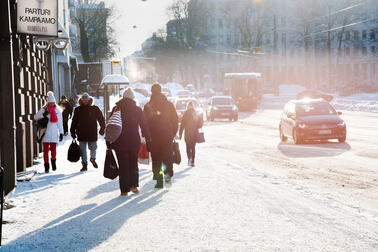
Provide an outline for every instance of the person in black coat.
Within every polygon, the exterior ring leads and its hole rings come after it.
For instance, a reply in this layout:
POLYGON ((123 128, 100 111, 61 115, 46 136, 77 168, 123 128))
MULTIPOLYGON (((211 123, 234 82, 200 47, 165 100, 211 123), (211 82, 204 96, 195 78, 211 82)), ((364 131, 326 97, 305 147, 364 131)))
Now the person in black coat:
POLYGON ((70 131, 73 139, 78 138, 82 154, 82 164, 83 166, 81 170, 82 172, 87 171, 87 166, 88 162, 87 157, 87 144, 90 151, 90 160, 92 164, 95 168, 99 168, 96 162, 96 155, 98 135, 97 132, 97 124, 98 122, 100 125, 99 135, 104 135, 105 125, 105 120, 101 111, 97 106, 93 105, 93 98, 86 93, 84 93, 79 100, 79 104, 80 106, 75 109, 74 114, 71 125, 70 131))
POLYGON ((151 89, 152 94, 150 101, 144 107, 144 112, 150 129, 152 140, 152 145, 151 150, 153 177, 157 182, 154 188, 163 188, 163 177, 160 171, 163 165, 165 167, 164 171, 166 184, 170 184, 171 178, 174 174, 173 170, 172 153, 172 142, 178 131, 178 118, 177 113, 174 107, 161 92, 161 86, 158 84, 154 84, 151 89))
POLYGON ((142 136, 146 139, 147 149, 151 148, 151 141, 150 132, 142 109, 137 106, 135 100, 134 102, 135 95, 132 89, 128 88, 123 94, 123 98, 119 101, 116 104, 112 111, 112 115, 116 110, 121 110, 122 126, 122 131, 120 137, 115 142, 111 144, 107 141, 107 147, 115 150, 117 156, 119 167, 119 181, 121 193, 121 196, 127 196, 128 192, 138 193, 139 181, 138 158, 138 152, 140 148, 141 142, 139 131, 139 127, 141 128, 142 136))
POLYGON ((62 96, 60 101, 58 105, 62 108, 63 112, 62 114, 63 116, 63 121, 64 135, 66 136, 68 133, 68 121, 72 116, 72 114, 73 110, 71 105, 67 100, 66 96, 62 96))
POLYGON ((203 122, 202 118, 198 115, 197 115, 193 102, 189 102, 187 105, 187 109, 184 114, 182 120, 180 127, 179 134, 179 138, 182 139, 182 135, 185 130, 185 136, 186 148, 188 160, 188 165, 194 167, 195 153, 195 148, 197 141, 197 137, 199 130, 202 126, 203 122))

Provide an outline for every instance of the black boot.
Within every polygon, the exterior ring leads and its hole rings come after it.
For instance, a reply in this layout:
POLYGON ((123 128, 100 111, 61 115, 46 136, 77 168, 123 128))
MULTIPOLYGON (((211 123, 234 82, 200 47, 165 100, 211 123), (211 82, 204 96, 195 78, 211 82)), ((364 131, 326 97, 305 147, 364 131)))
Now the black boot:
POLYGON ((83 166, 81 170, 79 171, 83 172, 87 171, 87 164, 82 164, 83 166))
POLYGON ((56 158, 55 160, 51 159, 52 169, 54 172, 57 168, 56 167, 56 158))
POLYGON ((45 169, 45 173, 49 173, 49 163, 45 163, 44 165, 45 169))
POLYGON ((155 187, 155 188, 159 188, 159 189, 163 188, 163 176, 162 175, 158 175, 156 180, 157 180, 155 187))

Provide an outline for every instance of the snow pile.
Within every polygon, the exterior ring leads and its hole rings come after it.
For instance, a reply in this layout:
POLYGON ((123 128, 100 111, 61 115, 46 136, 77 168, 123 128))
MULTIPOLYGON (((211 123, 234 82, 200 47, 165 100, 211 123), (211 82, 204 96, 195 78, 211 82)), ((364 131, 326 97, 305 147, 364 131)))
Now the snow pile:
POLYGON ((362 94, 357 94, 346 97, 335 97, 332 103, 336 109, 345 110, 356 111, 371 112, 378 113, 378 93, 366 94, 368 93, 360 93, 362 94))

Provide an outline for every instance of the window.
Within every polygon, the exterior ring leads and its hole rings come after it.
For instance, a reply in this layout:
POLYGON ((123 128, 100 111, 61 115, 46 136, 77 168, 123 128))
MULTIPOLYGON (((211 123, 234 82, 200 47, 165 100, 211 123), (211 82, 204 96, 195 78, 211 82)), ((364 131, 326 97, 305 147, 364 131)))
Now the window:
POLYGON ((354 31, 354 40, 359 40, 359 32, 358 31, 354 31))
POLYGON ((287 18, 283 17, 282 16, 281 21, 282 26, 286 26, 286 19, 287 18))
POLYGON ((285 47, 286 43, 286 33, 282 33, 282 43, 285 47))
POLYGON ((218 20, 218 25, 221 30, 223 27, 223 20, 221 19, 218 20))
POLYGON ((375 30, 371 30, 370 33, 370 38, 371 40, 375 40, 375 30))
POLYGON ((367 34, 365 29, 363 32, 362 30, 362 39, 366 39, 367 38, 367 34))
POLYGON ((350 56, 350 49, 348 46, 346 49, 345 47, 345 52, 346 56, 350 56))
POLYGON ((376 49, 375 46, 371 46, 371 50, 372 54, 375 54, 376 49))
POLYGON ((346 32, 345 36, 346 40, 350 40, 350 31, 346 31, 346 32))
POLYGON ((367 54, 367 48, 366 47, 362 47, 362 54, 365 55, 367 54))

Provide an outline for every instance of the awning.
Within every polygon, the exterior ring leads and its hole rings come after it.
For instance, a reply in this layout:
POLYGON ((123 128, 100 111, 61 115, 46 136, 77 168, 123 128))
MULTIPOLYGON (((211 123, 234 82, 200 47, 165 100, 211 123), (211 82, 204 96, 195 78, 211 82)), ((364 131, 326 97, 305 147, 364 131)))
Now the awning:
POLYGON ((106 75, 103 79, 101 83, 101 86, 121 85, 126 85, 130 83, 129 79, 124 75, 114 74, 112 75, 106 75))

